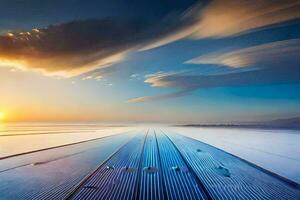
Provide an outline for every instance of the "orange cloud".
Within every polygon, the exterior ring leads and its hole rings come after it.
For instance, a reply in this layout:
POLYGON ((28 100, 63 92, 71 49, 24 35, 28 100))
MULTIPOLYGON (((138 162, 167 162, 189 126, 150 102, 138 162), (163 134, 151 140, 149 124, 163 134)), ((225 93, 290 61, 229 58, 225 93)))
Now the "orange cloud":
POLYGON ((199 29, 192 34, 194 38, 217 37, 225 37, 253 30, 254 29, 261 28, 270 25, 298 18, 300 17, 300 0, 253 0, 255 1, 242 0, 238 1, 234 0, 215 0, 205 8, 201 13, 199 17, 199 21, 196 25, 199 29))
POLYGON ((13 32, 0 36, 0 66, 13 66, 28 70, 41 71, 48 75, 57 75, 69 77, 91 71, 97 68, 101 68, 109 66, 121 60, 126 56, 127 52, 137 44, 131 37, 136 34, 141 34, 141 30, 137 29, 135 23, 120 22, 110 19, 105 19, 101 20, 95 20, 77 21, 59 25, 51 26, 41 29, 34 29, 30 32, 13 32))
POLYGON ((142 50, 146 50, 164 45, 184 38, 191 38, 195 39, 206 38, 221 38, 245 33, 276 24, 299 18, 300 16, 300 0, 251 0, 253 1, 245 0, 214 0, 203 8, 202 4, 198 4, 186 11, 184 15, 183 14, 178 22, 183 24, 178 28, 166 35, 164 35, 148 45, 142 48, 142 50))

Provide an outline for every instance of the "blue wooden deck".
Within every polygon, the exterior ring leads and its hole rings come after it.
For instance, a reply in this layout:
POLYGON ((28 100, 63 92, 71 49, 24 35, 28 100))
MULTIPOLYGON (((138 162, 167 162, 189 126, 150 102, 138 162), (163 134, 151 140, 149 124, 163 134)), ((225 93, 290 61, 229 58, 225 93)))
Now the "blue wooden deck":
POLYGON ((242 200, 247 199, 261 200, 275 200, 279 199, 294 200, 300 200, 300 193, 299 186, 226 152, 204 143, 178 134, 158 129, 152 130, 125 132, 117 135, 94 139, 92 140, 35 151, 0 159, 0 200, 13 200, 17 199, 28 200, 84 199, 139 200, 187 199, 192 200, 210 199, 221 200, 231 199, 242 200))
POLYGON ((145 133, 139 134, 123 146, 104 162, 92 173, 80 182, 74 190, 69 193, 67 199, 156 199, 214 199, 218 200, 229 199, 239 199, 244 200, 249 199, 261 199, 272 200, 277 199, 296 200, 300 200, 300 190, 292 185, 236 157, 216 148, 196 140, 174 133, 166 133, 159 130, 150 130, 145 133))

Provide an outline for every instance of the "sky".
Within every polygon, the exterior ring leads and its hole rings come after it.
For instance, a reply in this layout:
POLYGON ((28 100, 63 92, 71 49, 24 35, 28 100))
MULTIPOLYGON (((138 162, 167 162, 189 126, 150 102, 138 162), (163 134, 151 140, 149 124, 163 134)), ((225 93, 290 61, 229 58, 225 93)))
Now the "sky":
POLYGON ((3 120, 10 122, 87 122, 142 123, 146 122, 159 123, 212 123, 257 122, 300 116, 300 0, 197 0, 154 0, 150 1, 138 0, 113 0, 109 1, 95 0, 26 0, 0 0, 0 112, 3 120))

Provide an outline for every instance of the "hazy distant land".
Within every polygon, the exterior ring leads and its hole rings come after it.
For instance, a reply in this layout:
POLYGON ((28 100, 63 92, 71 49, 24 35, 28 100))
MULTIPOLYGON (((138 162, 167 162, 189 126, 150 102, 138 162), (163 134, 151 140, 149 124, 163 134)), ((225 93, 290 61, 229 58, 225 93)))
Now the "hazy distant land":
POLYGON ((258 122, 238 123, 214 123, 208 124, 210 123, 204 124, 206 123, 200 124, 188 124, 176 125, 174 126, 191 127, 210 127, 219 128, 217 127, 224 128, 250 128, 269 129, 283 129, 300 130, 300 117, 296 118, 280 119, 262 122, 258 122))

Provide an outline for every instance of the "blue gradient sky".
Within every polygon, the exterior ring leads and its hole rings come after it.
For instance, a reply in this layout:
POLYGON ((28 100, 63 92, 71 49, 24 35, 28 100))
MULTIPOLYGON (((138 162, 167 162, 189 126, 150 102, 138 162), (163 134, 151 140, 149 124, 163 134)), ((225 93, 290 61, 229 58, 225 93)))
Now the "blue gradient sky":
POLYGON ((12 0, 0 2, 0 111, 6 113, 8 121, 20 121, 129 122, 205 123, 259 121, 300 116, 300 2, 295 0, 255 2, 226 0, 200 1, 83 1, 76 0, 64 1, 41 1, 30 0, 25 2, 12 0), (234 10, 243 10, 242 14, 234 10))

